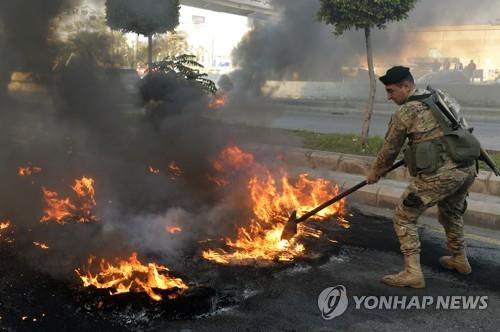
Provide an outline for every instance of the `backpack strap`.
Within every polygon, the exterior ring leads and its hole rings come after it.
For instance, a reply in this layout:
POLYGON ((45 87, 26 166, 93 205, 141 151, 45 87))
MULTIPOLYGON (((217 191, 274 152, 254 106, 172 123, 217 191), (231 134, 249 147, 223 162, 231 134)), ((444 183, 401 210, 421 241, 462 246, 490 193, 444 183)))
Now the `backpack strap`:
POLYGON ((420 95, 413 95, 409 97, 408 96, 407 102, 414 101, 421 101, 433 95, 431 94, 424 94, 420 95))
POLYGON ((423 103, 428 106, 432 113, 434 118, 438 123, 442 130, 445 135, 453 131, 447 120, 444 115, 435 102, 433 97, 434 97, 433 93, 428 94, 416 95, 410 96, 407 100, 408 102, 413 101, 418 101, 423 103))
POLYGON ((450 125, 444 114, 442 112, 434 100, 434 96, 431 94, 429 97, 421 101, 429 107, 435 119, 438 123, 443 131, 444 134, 446 135, 452 132, 453 130, 450 125))

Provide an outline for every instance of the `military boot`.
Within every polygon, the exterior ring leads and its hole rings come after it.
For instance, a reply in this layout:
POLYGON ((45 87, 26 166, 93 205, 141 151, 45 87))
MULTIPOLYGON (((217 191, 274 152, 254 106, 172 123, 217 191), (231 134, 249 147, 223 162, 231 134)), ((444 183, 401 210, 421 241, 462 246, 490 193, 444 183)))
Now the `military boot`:
POLYGON ((472 271, 470 264, 469 264, 465 250, 463 250, 457 254, 453 254, 452 256, 444 256, 440 257, 439 261, 442 266, 447 269, 455 270, 462 274, 470 274, 472 271))
POLYGON ((384 276, 382 280, 385 284, 392 286, 401 287, 425 288, 425 281, 421 270, 420 261, 420 256, 421 255, 417 254, 410 255, 404 256, 405 260, 405 269, 397 274, 384 276))

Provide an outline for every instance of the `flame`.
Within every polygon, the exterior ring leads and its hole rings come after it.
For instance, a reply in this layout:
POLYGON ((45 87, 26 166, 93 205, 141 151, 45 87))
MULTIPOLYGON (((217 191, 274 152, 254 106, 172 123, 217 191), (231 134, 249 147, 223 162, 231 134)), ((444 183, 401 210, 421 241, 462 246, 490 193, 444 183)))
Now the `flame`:
POLYGON ((267 262, 276 261, 291 261, 297 256, 303 254, 305 250, 304 246, 293 241, 281 240, 282 227, 277 227, 267 230, 263 229, 257 220, 252 220, 249 227, 242 227, 238 229, 237 239, 233 241, 229 238, 226 239, 226 245, 232 249, 231 252, 220 249, 215 250, 209 249, 203 252, 202 255, 205 259, 222 264, 245 264, 252 263, 256 261, 267 262))
POLYGON ((218 186, 221 187, 225 186, 229 184, 229 181, 223 178, 214 176, 208 176, 208 180, 218 186))
POLYGON ((0 220, 0 240, 2 240, 4 242, 10 243, 14 242, 14 239, 10 237, 9 238, 9 234, 10 236, 14 234, 13 230, 8 230, 12 227, 12 223, 10 220, 6 219, 7 220, 0 220), (2 235, 4 235, 3 239, 2 236, 2 235))
MULTIPOLYGON (((268 173, 266 179, 262 181, 255 177, 250 180, 249 187, 253 203, 253 213, 261 220, 270 223, 276 220, 281 220, 284 224, 288 219, 289 215, 281 211, 291 211, 296 210, 299 216, 311 210, 339 193, 339 186, 332 186, 330 182, 324 179, 320 178, 313 180, 308 178, 308 174, 300 174, 297 181, 292 184, 289 179, 288 175, 286 172, 281 176, 279 190, 273 177, 268 173)), ((344 207, 345 201, 341 200, 317 213, 314 218, 324 220, 343 211, 344 207)))
POLYGON ((177 293, 174 296, 178 295, 181 291, 188 288, 182 279, 168 276, 170 270, 167 267, 151 263, 144 265, 138 260, 136 251, 126 260, 119 259, 117 264, 113 265, 102 259, 99 265, 101 270, 94 275, 90 271, 90 267, 93 263, 94 257, 89 257, 89 268, 85 271, 75 270, 82 281, 85 288, 91 286, 102 289, 109 289, 111 295, 130 292, 144 292, 148 294, 150 298, 156 301, 162 300, 161 295, 155 293, 154 289, 160 289, 164 290, 171 289, 176 289, 177 293))
POLYGON ((72 203, 70 197, 62 199, 58 197, 58 193, 49 190, 44 187, 42 187, 45 202, 47 206, 44 209, 44 214, 40 221, 43 222, 47 222, 53 220, 60 224, 65 224, 68 219, 74 219, 80 223, 85 223, 97 220, 92 211, 96 205, 95 196, 95 191, 93 186, 94 180, 90 178, 84 177, 78 181, 78 178, 72 188, 78 199, 78 205, 72 203))
POLYGON ((73 190, 77 195, 80 202, 80 210, 90 210, 96 206, 94 184, 94 180, 91 178, 84 177, 80 180, 75 180, 75 184, 72 187, 73 190))
POLYGON ((44 250, 48 250, 49 248, 50 247, 46 244, 41 242, 35 241, 34 240, 33 244, 38 247, 44 250))
POLYGON ((40 173, 42 170, 42 168, 35 166, 29 165, 25 167, 22 166, 18 167, 18 175, 21 176, 29 176, 36 173, 40 173))
POLYGON ((171 233, 169 234, 173 234, 178 233, 182 231, 182 228, 177 226, 166 226, 165 228, 166 232, 171 233))
POLYGON ((215 186, 221 187, 229 185, 231 183, 225 177, 230 175, 236 171, 243 169, 247 167, 252 167, 255 163, 254 157, 252 154, 244 152, 238 147, 235 145, 230 145, 220 152, 216 159, 212 161, 212 166, 215 171, 220 174, 214 175, 209 175, 207 180, 217 185, 215 186))
POLYGON ((148 168, 149 172, 154 174, 158 174, 160 171, 159 169, 152 167, 154 166, 149 166, 148 168))
POLYGON ((9 220, 3 220, 5 221, 0 221, 0 231, 4 230, 10 227, 11 227, 11 221, 9 220))
POLYGON ((218 172, 223 173, 230 171, 236 171, 241 169, 246 166, 250 166, 254 164, 255 160, 253 155, 249 153, 244 152, 238 147, 234 145, 230 145, 221 152, 218 156, 212 163, 213 168, 218 172))
MULTIPOLYGON (((256 262, 291 261, 297 256, 303 255, 305 250, 304 246, 297 242, 298 236, 294 237, 289 241, 280 239, 282 232, 291 212, 296 209, 298 217, 338 194, 339 189, 328 181, 324 179, 310 179, 307 174, 300 174, 296 181, 292 182, 285 171, 281 171, 281 175, 277 181, 273 176, 270 171, 255 162, 252 154, 244 153, 238 148, 233 146, 223 152, 223 156, 236 156, 236 158, 226 158, 226 163, 219 160, 214 163, 214 168, 227 172, 228 161, 233 162, 231 167, 240 167, 245 164, 254 173, 264 173, 251 175, 248 181, 248 194, 251 205, 252 215, 248 226, 238 228, 236 239, 226 238, 225 243, 229 250, 213 249, 206 250, 202 254, 205 259, 224 264, 244 264, 256 262)), ((323 221, 335 215, 343 216, 345 200, 341 200, 318 213, 312 220, 317 221, 323 221)), ((321 232, 305 225, 300 224, 297 235, 319 237, 321 232)), ((348 227, 348 223, 341 219, 341 226, 348 227)))
POLYGON ((177 165, 175 161, 172 161, 168 166, 168 167, 175 176, 180 176, 184 173, 183 172, 177 165))
POLYGON ((220 107, 225 105, 226 101, 226 96, 222 93, 217 93, 210 101, 208 106, 212 109, 216 109, 220 107))
POLYGON ((65 220, 73 215, 77 208, 70 202, 70 198, 60 199, 59 200, 57 192, 55 192, 48 190, 43 186, 42 189, 47 207, 44 210, 44 215, 40 221, 43 222, 47 222, 51 220, 55 220, 58 224, 64 224, 67 222, 65 220))

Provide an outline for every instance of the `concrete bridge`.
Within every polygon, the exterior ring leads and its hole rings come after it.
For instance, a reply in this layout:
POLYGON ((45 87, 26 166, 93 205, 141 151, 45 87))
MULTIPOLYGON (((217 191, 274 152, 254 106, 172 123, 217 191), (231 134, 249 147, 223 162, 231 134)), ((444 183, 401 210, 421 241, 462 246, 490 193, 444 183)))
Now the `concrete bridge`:
POLYGON ((229 13, 244 16, 250 16, 259 15, 274 16, 279 14, 272 6, 270 0, 180 0, 181 5, 185 5, 200 8, 221 12, 229 13))

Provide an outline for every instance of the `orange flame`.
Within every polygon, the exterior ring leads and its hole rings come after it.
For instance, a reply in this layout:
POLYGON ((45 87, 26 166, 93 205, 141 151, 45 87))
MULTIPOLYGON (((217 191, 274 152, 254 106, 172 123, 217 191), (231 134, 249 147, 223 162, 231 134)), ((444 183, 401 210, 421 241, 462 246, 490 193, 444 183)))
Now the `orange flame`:
POLYGON ((43 222, 47 222, 53 220, 60 224, 65 224, 70 217, 80 223, 85 223, 98 220, 93 214, 92 209, 96 206, 94 185, 94 180, 90 178, 84 177, 79 180, 77 179, 72 187, 78 199, 78 206, 71 202, 71 198, 60 199, 57 192, 50 191, 43 187, 42 188, 44 199, 47 205, 44 209, 44 214, 40 221, 43 222))
POLYGON ((173 161, 168 165, 168 167, 175 176, 180 176, 184 173, 183 172, 180 168, 176 163, 177 162, 173 161))
MULTIPOLYGON (((252 155, 243 153, 237 148, 233 147, 229 150, 226 149, 226 155, 239 156, 230 160, 246 161, 233 163, 233 168, 245 164, 253 171, 257 170, 264 171, 265 176, 251 175, 248 184, 248 193, 253 215, 247 227, 239 227, 236 239, 226 238, 225 243, 229 250, 220 249, 203 251, 202 255, 205 259, 224 264, 244 264, 256 262, 291 261, 296 257, 304 254, 305 249, 302 244, 297 243, 297 236, 290 240, 281 240, 281 234, 291 211, 297 210, 298 216, 314 208, 337 194, 339 190, 328 181, 322 178, 311 180, 306 173, 299 175, 297 181, 291 182, 286 172, 282 172, 281 178, 277 181, 273 178, 270 171, 255 163, 252 155), (227 151, 235 152, 234 154, 227 151)), ((321 211, 311 220, 322 221, 336 215, 342 216, 345 202, 342 200, 321 211)), ((319 237, 321 232, 300 224, 298 235, 319 237)), ((220 170, 227 170, 227 164, 220 161, 213 166, 220 170)), ((341 219, 341 226, 348 227, 347 223, 341 219)))
POLYGON ((212 163, 213 168, 218 172, 222 173, 230 171, 236 171, 247 166, 251 166, 255 163, 254 157, 252 154, 244 152, 238 147, 234 145, 231 145, 224 149, 212 163))
POLYGON ((255 165, 254 157, 252 154, 244 152, 238 147, 234 145, 230 145, 220 152, 216 159, 212 161, 212 166, 214 170, 221 174, 215 175, 209 175, 207 180, 213 183, 219 187, 227 186, 230 182, 225 177, 231 174, 244 168, 250 168, 255 165))
POLYGON ((70 202, 70 198, 60 199, 59 200, 57 192, 55 192, 48 190, 43 186, 42 189, 47 207, 44 210, 44 215, 40 221, 43 222, 47 222, 51 220, 55 220, 58 224, 64 224, 67 222, 65 220, 73 215, 77 208, 70 202))
POLYGON ((229 181, 223 178, 218 177, 214 176, 208 176, 208 180, 218 186, 221 187, 225 186, 229 184, 229 181))
POLYGON ((73 191, 77 194, 78 198, 80 201, 80 210, 89 210, 96 206, 94 184, 94 180, 91 178, 84 177, 80 180, 75 180, 75 184, 72 187, 73 191))
POLYGON ((34 241, 33 244, 38 247, 44 250, 48 250, 49 248, 49 246, 44 243, 36 241, 34 241))
POLYGON ((165 228, 166 232, 171 233, 169 234, 173 234, 178 233, 182 231, 182 228, 177 226, 166 226, 165 228))
POLYGON ((159 289, 166 290, 175 288, 177 292, 173 294, 170 298, 178 296, 182 290, 189 288, 182 279, 174 277, 168 275, 170 270, 167 267, 151 263, 144 265, 138 260, 136 251, 131 256, 126 260, 118 260, 117 264, 113 265, 102 259, 100 263, 100 271, 94 275, 90 271, 90 266, 92 265, 94 257, 89 257, 89 268, 85 271, 75 270, 82 281, 85 288, 91 286, 102 289, 109 289, 111 295, 130 292, 144 292, 148 294, 150 298, 156 301, 162 300, 162 295, 155 293, 154 289, 159 289))
POLYGON ((0 240, 4 241, 5 242, 10 243, 14 242, 14 239, 10 237, 8 237, 15 233, 13 231, 8 229, 12 227, 12 223, 10 220, 6 219, 7 220, 0 221, 0 240), (3 238, 1 237, 4 236, 3 238))
POLYGON ((0 221, 0 231, 4 230, 10 227, 11 225, 11 221, 9 220, 3 220, 5 221, 0 221))
MULTIPOLYGON (((339 191, 337 186, 332 186, 330 182, 321 178, 310 180, 307 174, 300 174, 296 183, 292 184, 288 178, 288 174, 284 173, 280 180, 280 185, 281 191, 279 191, 277 186, 273 177, 268 172, 266 181, 259 181, 256 176, 250 180, 249 187, 253 203, 253 212, 259 219, 268 222, 272 222, 273 220, 280 219, 285 223, 288 219, 288 214, 281 211, 291 211, 296 210, 299 216, 309 211, 336 195, 339 191)), ((343 211, 345 202, 346 201, 342 200, 329 206, 316 214, 315 218, 324 220, 343 211)))
POLYGON ((148 168, 149 172, 154 174, 158 174, 160 171, 159 169, 152 167, 154 166, 149 166, 148 168))
POLYGON ((18 175, 21 176, 29 176, 36 173, 40 173, 42 170, 42 168, 36 166, 28 165, 30 166, 22 167, 23 166, 18 167, 18 175))
POLYGON ((210 101, 208 106, 212 109, 216 109, 220 107, 225 105, 226 101, 226 97, 225 95, 221 93, 217 93, 210 101))

